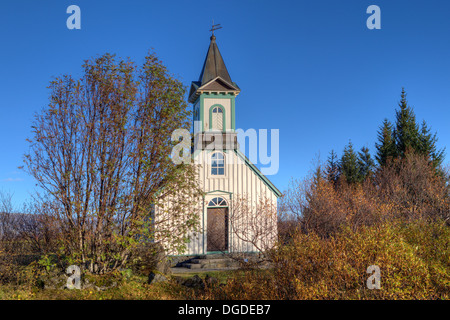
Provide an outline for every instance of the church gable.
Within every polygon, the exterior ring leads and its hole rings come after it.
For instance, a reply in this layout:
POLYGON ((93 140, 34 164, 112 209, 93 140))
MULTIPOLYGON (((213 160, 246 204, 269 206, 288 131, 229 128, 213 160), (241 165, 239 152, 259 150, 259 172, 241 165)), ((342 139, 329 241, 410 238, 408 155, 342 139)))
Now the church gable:
POLYGON ((223 92, 234 91, 238 91, 239 89, 232 85, 231 85, 219 77, 215 77, 217 78, 213 79, 204 85, 197 89, 200 92, 223 92))

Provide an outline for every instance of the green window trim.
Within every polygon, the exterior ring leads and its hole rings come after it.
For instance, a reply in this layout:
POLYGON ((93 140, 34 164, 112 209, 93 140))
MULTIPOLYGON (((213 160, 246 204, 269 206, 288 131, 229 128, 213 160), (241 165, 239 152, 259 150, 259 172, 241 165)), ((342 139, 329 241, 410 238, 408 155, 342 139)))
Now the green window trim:
POLYGON ((226 94, 212 94, 202 93, 199 97, 194 104, 196 104, 199 100, 200 104, 200 114, 199 121, 201 122, 201 126, 200 127, 202 131, 205 131, 206 129, 204 125, 204 114, 205 110, 204 103, 204 99, 208 98, 219 99, 229 99, 231 103, 231 129, 233 133, 236 129, 235 124, 235 100, 236 96, 233 94, 228 93, 226 94))
POLYGON ((222 129, 223 132, 226 132, 226 111, 224 107, 222 105, 218 104, 213 104, 209 109, 209 129, 212 130, 212 123, 213 109, 217 107, 219 107, 222 111, 223 128, 222 129))

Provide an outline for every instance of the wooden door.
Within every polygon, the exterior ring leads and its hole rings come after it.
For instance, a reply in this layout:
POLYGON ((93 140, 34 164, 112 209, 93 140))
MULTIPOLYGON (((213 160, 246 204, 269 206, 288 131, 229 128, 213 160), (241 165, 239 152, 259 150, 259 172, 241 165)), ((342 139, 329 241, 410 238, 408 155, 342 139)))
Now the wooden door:
POLYGON ((211 252, 214 251, 228 251, 228 208, 207 208, 207 251, 211 252))

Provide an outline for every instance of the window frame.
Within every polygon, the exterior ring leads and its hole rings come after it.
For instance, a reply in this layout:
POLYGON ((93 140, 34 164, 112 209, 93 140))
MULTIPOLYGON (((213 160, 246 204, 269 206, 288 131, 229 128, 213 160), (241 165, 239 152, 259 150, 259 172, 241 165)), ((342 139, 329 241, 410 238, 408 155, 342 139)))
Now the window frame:
POLYGON ((211 131, 215 131, 226 132, 226 112, 225 107, 220 104, 214 104, 210 107, 209 112, 209 130, 211 131), (222 112, 222 130, 214 129, 213 126, 213 112, 215 108, 220 108, 222 112))
POLYGON ((228 202, 224 197, 220 196, 215 196, 209 200, 207 206, 207 208, 213 208, 228 207, 228 202), (217 198, 217 201, 213 201, 216 200, 217 198), (210 204, 213 203, 212 205, 210 204), (223 204, 224 203, 226 204, 223 204))
POLYGON ((209 176, 218 178, 227 176, 226 175, 226 155, 222 152, 218 151, 214 151, 209 155, 210 165, 209 176), (212 158, 216 155, 220 155, 223 159, 217 159, 219 158, 214 159, 212 158), (223 169, 223 174, 219 174, 219 169, 223 169), (216 174, 213 173, 213 169, 217 169, 216 174), (220 166, 218 162, 222 161, 222 166, 220 166), (214 161, 216 161, 216 165, 214 167, 213 164, 214 161))

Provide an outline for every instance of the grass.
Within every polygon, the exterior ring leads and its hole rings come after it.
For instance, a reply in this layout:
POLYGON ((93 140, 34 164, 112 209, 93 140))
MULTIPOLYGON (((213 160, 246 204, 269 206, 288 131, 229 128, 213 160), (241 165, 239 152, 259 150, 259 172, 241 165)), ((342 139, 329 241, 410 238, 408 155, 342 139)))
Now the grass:
MULTIPOLYGON (((70 290, 50 289, 43 289, 35 287, 7 285, 0 285, 0 300, 184 300, 195 299, 197 295, 195 290, 181 285, 175 281, 161 282, 163 283, 147 284, 147 276, 139 276, 135 275, 121 280, 118 286, 102 291, 98 291, 94 289, 83 289, 79 290, 75 289, 70 290)), ((210 272, 192 272, 174 275, 186 279, 197 275, 203 279, 207 276, 213 277, 218 279, 219 283, 224 283, 228 278, 233 276, 238 271, 214 271, 210 272)))

